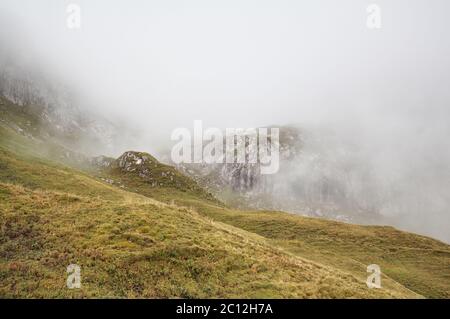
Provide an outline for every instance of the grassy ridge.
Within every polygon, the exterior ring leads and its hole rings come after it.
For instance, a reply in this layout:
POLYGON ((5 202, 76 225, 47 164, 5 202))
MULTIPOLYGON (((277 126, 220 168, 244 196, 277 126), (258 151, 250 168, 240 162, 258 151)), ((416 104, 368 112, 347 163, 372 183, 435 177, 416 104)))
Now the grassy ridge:
POLYGON ((427 237, 400 231, 390 226, 366 226, 354 225, 320 219, 297 216, 281 212, 264 212, 258 211, 250 212, 220 209, 198 202, 185 205, 195 206, 198 212, 204 215, 260 235, 271 241, 273 245, 280 247, 296 255, 324 264, 330 265, 351 273, 362 279, 367 277, 366 268, 368 264, 379 264, 384 274, 412 290, 430 298, 450 298, 450 250, 449 245, 427 237))
MULTIPOLYGON (((43 143, 19 133, 9 126, 0 125, 0 297, 206 297, 365 298, 449 297, 449 246, 438 241, 386 227, 367 227, 301 217, 279 212, 246 212, 225 207, 191 184, 188 191, 171 184, 149 188, 149 180, 137 174, 125 173, 114 168, 97 177, 61 164, 59 153, 64 150, 50 143, 43 143), (378 263, 383 270, 382 289, 368 289, 365 283, 367 264, 378 263), (66 266, 72 263, 82 266, 82 288, 77 290, 66 289, 66 266), (105 178, 115 179, 120 187, 104 182, 105 178), (56 156, 59 163, 49 159, 56 156)), ((189 184, 185 177, 165 174, 163 179, 166 184, 168 175, 189 184)), ((172 169, 161 164, 157 176, 172 169)))
POLYGON ((450 247, 446 244, 428 237, 401 231, 389 226, 366 226, 347 224, 339 222, 299 216, 283 212, 263 211, 246 211, 229 208, 219 203, 205 200, 202 194, 195 194, 162 188, 158 189, 150 188, 140 177, 111 173, 115 178, 131 186, 130 190, 167 203, 176 203, 194 210, 200 214, 214 220, 229 224, 264 237, 272 245, 300 257, 309 259, 318 263, 335 267, 350 273, 363 281, 367 276, 366 267, 371 264, 378 264, 386 276, 417 293, 430 298, 450 298, 450 247))
POLYGON ((59 173, 45 175, 54 168, 41 163, 23 163, 18 159, 12 160, 3 150, 0 161, 19 170, 30 165, 25 176, 35 176, 36 182, 31 189, 16 183, 5 182, 6 176, 1 176, 0 191, 1 231, 0 242, 0 296, 5 297, 353 297, 399 297, 416 296, 402 287, 383 290, 368 290, 363 282, 352 275, 296 257, 272 246, 262 237, 210 219, 183 207, 166 204, 98 182, 74 171, 56 177, 59 173), (82 268, 83 287, 79 290, 70 290, 65 287, 65 267, 71 263, 78 263, 82 268), (62 191, 61 187, 72 191, 62 191))

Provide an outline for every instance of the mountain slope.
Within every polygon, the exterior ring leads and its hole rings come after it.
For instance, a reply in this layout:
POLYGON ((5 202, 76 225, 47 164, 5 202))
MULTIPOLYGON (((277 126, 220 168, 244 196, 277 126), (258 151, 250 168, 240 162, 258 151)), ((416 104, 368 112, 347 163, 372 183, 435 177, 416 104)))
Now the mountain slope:
POLYGON ((47 147, 54 149, 59 146, 39 141, 1 122, 0 132, 0 297, 250 297, 323 298, 356 297, 367 298, 448 297, 450 289, 449 246, 436 240, 399 231, 389 227, 367 227, 296 216, 281 212, 243 211, 228 208, 212 198, 193 181, 144 153, 128 152, 118 159, 97 159, 88 162, 102 164, 97 172, 87 168, 85 172, 69 167, 59 156, 66 151, 63 147, 56 152, 48 152, 47 147), (82 289, 68 290, 65 285, 66 267, 73 262, 82 267, 82 289), (382 289, 368 289, 365 283, 367 264, 378 263, 383 271, 382 289))
POLYGON ((390 289, 368 290, 363 281, 350 274, 297 257, 271 245, 262 237, 210 219, 182 206, 170 205, 108 185, 72 169, 46 164, 37 159, 24 159, 5 150, 0 150, 1 173, 0 200, 1 222, 0 255, 1 297, 247 297, 413 297, 417 295, 394 283, 390 289), (79 291, 65 288, 66 266, 75 262, 82 267, 83 285, 79 291))
POLYGON ((430 298, 450 298, 450 250, 449 245, 431 238, 401 231, 389 226, 366 226, 354 225, 314 218, 302 217, 281 212, 265 211, 242 211, 218 209, 210 206, 198 205, 197 212, 219 221, 224 222, 260 235, 270 240, 273 245, 280 247, 296 255, 324 264, 330 265, 351 273, 362 279, 367 277, 366 268, 368 264, 379 264, 383 273, 410 289, 430 298))

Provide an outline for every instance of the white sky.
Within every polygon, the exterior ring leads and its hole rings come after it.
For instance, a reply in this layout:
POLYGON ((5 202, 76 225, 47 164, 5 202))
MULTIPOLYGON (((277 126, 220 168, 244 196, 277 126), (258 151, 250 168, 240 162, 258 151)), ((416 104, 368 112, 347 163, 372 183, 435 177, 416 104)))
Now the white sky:
POLYGON ((4 20, 10 40, 23 43, 25 56, 29 50, 40 64, 46 62, 52 71, 57 72, 97 100, 98 107, 161 133, 179 126, 192 127, 193 119, 203 119, 207 125, 222 127, 246 127, 314 121, 335 120, 367 112, 380 117, 409 114, 421 117, 424 110, 447 109, 449 99, 450 61, 450 2, 443 0, 377 1, 382 10, 382 30, 369 30, 366 26, 366 7, 374 1, 344 0, 286 1, 211 0, 118 1, 1 0, 0 14, 8 18, 4 20), (82 30, 66 29, 66 5, 77 2, 81 8, 82 30))

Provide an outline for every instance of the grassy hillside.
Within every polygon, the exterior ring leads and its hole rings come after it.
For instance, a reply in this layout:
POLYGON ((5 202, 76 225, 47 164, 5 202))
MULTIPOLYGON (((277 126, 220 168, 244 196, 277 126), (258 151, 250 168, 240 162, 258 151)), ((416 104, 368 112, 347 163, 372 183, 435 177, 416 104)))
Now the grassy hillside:
POLYGON ((271 212, 255 211, 251 212, 231 210, 217 208, 198 202, 186 205, 195 206, 200 214, 260 235, 268 239, 272 245, 279 247, 296 255, 323 264, 330 265, 351 273, 360 278, 366 278, 366 267, 370 264, 378 264, 384 274, 408 288, 429 298, 450 298, 450 249, 449 245, 427 237, 401 231, 389 226, 366 226, 354 225, 320 219, 297 216, 281 212, 271 212))
MULTIPOLYGON (((449 297, 450 255, 449 246, 433 239, 398 231, 389 227, 366 227, 301 217, 279 212, 249 212, 230 209, 214 200, 183 175, 149 157, 148 166, 130 167, 114 165, 97 176, 71 168, 49 158, 55 155, 46 151, 40 142, 20 133, 9 125, 0 125, 0 297, 204 297, 369 298, 449 297), (368 289, 365 283, 367 264, 378 263, 383 271, 382 289, 368 289), (82 289, 66 289, 66 267, 73 262, 82 267, 82 289), (140 174, 142 169, 149 169, 162 185, 149 184, 155 182, 140 174)), ((135 153, 141 157, 149 154, 135 153)))
POLYGON ((393 283, 391 289, 369 290, 363 281, 350 274, 297 257, 271 245, 265 238, 220 222, 214 221, 184 207, 167 204, 102 183, 82 173, 56 165, 47 165, 39 160, 23 159, 7 151, 1 149, 0 204, 1 217, 0 250, 0 296, 5 297, 231 297, 408 297, 416 295, 393 283), (82 268, 82 289, 70 290, 65 287, 66 266, 77 262, 82 268))

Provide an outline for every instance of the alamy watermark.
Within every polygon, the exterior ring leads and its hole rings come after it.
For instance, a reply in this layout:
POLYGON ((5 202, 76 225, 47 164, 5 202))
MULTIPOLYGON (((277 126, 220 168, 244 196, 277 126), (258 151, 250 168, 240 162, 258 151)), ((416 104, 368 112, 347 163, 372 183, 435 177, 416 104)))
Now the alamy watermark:
POLYGON ((277 172, 279 168, 279 128, 249 128, 245 129, 239 128, 226 128, 224 133, 218 128, 209 128, 203 131, 203 124, 201 120, 196 120, 194 123, 193 134, 188 128, 178 128, 173 131, 171 137, 171 141, 179 141, 172 147, 171 156, 172 161, 177 164, 184 163, 222 163, 259 164, 261 174, 273 174, 277 172))
POLYGON ((81 9, 79 5, 74 3, 70 3, 66 8, 67 17, 66 22, 66 27, 69 29, 80 29, 81 27, 81 9))
POLYGON ((69 274, 66 281, 67 288, 72 289, 77 289, 81 288, 81 268, 79 265, 75 264, 70 264, 67 268, 66 272, 69 274))
POLYGON ((369 6, 366 9, 367 14, 368 14, 367 18, 366 23, 367 28, 372 29, 381 29, 382 25, 381 14, 381 7, 377 4, 372 3, 374 4, 367 5, 369 6))
POLYGON ((372 289, 373 288, 381 288, 381 270, 379 265, 375 264, 370 264, 372 265, 367 266, 367 273, 371 273, 367 278, 366 283, 368 287, 368 288, 372 289))

